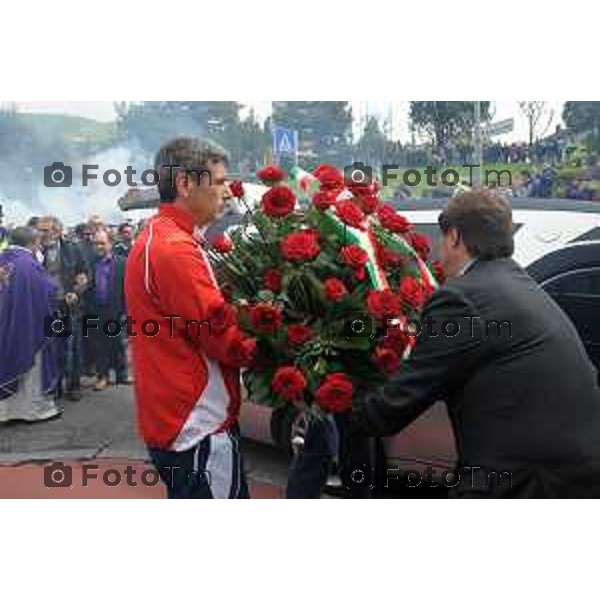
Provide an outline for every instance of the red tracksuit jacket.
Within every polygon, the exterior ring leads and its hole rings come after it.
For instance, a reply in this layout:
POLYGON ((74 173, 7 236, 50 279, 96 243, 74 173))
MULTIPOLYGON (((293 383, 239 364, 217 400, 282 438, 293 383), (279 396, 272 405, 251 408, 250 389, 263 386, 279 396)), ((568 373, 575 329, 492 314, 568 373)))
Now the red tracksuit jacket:
POLYGON ((191 216, 178 206, 161 204, 158 215, 151 220, 135 242, 127 261, 125 288, 128 316, 133 320, 130 329, 137 335, 129 337, 135 381, 135 393, 139 425, 142 436, 148 446, 166 450, 185 451, 208 435, 228 428, 237 420, 240 406, 240 387, 239 370, 231 365, 229 353, 234 345, 239 344, 242 334, 235 324, 217 336, 206 325, 186 327, 186 321, 205 321, 213 309, 224 302, 201 244, 194 236, 194 225, 191 216), (152 321, 159 323, 159 332, 153 336, 156 326, 150 322, 145 325, 146 334, 142 331, 143 323, 152 321))

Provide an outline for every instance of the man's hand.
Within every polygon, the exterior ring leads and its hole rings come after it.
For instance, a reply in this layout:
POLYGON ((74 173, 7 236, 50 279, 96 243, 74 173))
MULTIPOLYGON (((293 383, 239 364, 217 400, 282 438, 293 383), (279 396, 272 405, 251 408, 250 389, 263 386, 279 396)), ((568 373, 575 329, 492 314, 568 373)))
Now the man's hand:
POLYGON ((65 295, 65 301, 68 306, 71 307, 77 304, 78 300, 78 296, 75 292, 70 292, 65 295))

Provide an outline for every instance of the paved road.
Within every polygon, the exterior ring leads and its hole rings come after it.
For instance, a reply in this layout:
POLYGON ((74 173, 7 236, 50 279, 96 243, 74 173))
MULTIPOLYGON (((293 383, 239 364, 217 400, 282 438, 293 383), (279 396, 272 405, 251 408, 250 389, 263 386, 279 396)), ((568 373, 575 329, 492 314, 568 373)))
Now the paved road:
MULTIPOLYGON (((72 463, 93 461, 102 464, 124 464, 124 459, 137 463, 148 459, 146 451, 138 436, 136 428, 132 388, 128 386, 113 386, 102 392, 85 389, 82 400, 78 402, 66 402, 62 418, 52 421, 28 424, 18 423, 0 424, 0 463, 4 472, 9 465, 14 470, 10 481, 14 483, 17 474, 35 476, 25 467, 31 467, 33 462, 38 462, 38 469, 44 464, 55 460, 68 461, 72 463)), ((286 480, 288 467, 287 462, 275 449, 244 440, 243 446, 247 472, 249 481, 263 488, 269 487, 274 488, 267 495, 280 498, 286 480)), ((0 478, 0 497, 3 496, 3 482, 9 481, 5 472, 4 479, 0 478)), ((42 480, 41 475, 36 474, 37 479, 42 480)))

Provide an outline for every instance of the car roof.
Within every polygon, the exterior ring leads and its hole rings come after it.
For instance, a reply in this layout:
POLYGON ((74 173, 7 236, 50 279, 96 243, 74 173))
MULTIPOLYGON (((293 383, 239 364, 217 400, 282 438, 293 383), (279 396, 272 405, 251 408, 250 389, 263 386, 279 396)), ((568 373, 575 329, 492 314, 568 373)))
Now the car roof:
MULTIPOLYGON (((590 213, 600 213, 600 202, 584 201, 556 198, 510 198, 510 204, 514 210, 560 211, 590 213)), ((394 199, 387 201, 391 204, 398 210, 403 211, 436 210, 440 210, 445 207, 450 197, 445 197, 441 198, 394 199)))

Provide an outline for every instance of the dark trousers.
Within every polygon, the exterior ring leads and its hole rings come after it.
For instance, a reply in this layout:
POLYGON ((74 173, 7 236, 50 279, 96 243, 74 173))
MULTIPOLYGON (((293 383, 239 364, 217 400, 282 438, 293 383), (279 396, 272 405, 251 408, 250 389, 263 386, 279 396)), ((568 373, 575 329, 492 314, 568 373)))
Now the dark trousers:
POLYGON ((149 448, 150 457, 157 469, 161 479, 167 488, 168 498, 173 499, 249 499, 249 492, 243 469, 242 459, 239 447, 239 431, 237 426, 229 430, 208 436, 188 450, 180 452, 149 448))
POLYGON ((72 336, 65 338, 64 359, 65 388, 67 392, 80 389, 81 366, 82 364, 83 339, 81 315, 77 314, 72 314, 72 336))
POLYGON ((299 450, 292 462, 285 495, 289 499, 315 499, 320 497, 329 475, 335 472, 339 473, 343 486, 352 498, 373 498, 378 476, 378 439, 349 436, 347 430, 347 419, 343 416, 328 416, 321 419, 311 419, 308 424, 303 446, 299 450))
POLYGON ((97 376, 100 378, 108 378, 111 368, 115 371, 117 383, 124 381, 128 378, 126 359, 122 336, 127 335, 125 327, 121 327, 119 335, 106 335, 116 331, 114 323, 107 325, 107 322, 116 320, 122 322, 121 316, 112 313, 110 307, 100 306, 98 309, 98 329, 94 329, 90 330, 90 338, 92 342, 94 361, 96 365, 97 376))

